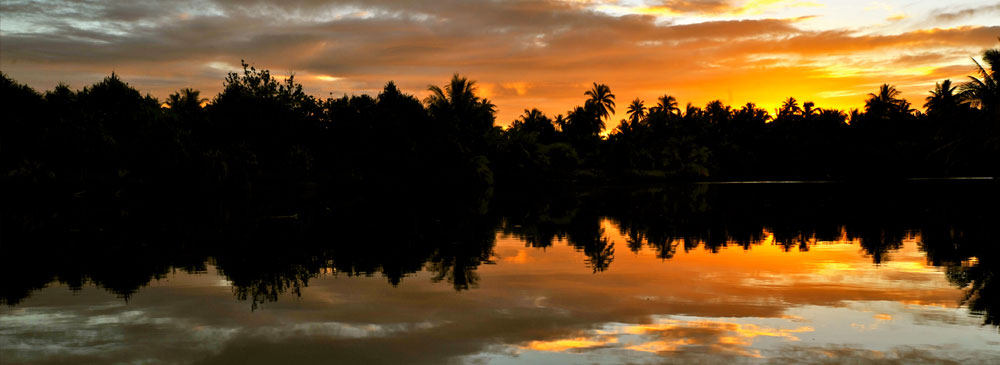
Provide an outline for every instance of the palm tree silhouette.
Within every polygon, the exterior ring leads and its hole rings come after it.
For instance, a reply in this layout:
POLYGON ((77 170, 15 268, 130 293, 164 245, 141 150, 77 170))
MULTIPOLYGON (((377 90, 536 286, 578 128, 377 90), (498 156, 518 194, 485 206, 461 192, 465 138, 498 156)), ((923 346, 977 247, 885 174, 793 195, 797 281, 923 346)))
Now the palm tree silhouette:
POLYGON ((937 83, 934 90, 930 91, 930 95, 926 97, 925 107, 928 115, 935 115, 946 114, 951 112, 958 108, 962 101, 959 96, 955 94, 956 86, 952 86, 951 80, 944 80, 943 82, 937 83))
POLYGON ((669 115, 676 115, 680 113, 680 110, 676 98, 668 94, 664 94, 658 98, 658 102, 657 106, 650 108, 650 113, 657 112, 664 112, 669 115))
POLYGON ((427 87, 431 94, 425 99, 430 115, 440 120, 447 121, 447 123, 454 123, 453 127, 470 137, 476 139, 480 138, 493 128, 495 107, 489 100, 476 95, 475 81, 469 80, 456 73, 444 89, 434 85, 427 87))
POLYGON ((646 113, 646 109, 642 100, 635 98, 628 107, 627 114, 631 123, 637 123, 645 117, 646 113))
POLYGON ((989 113, 996 113, 1000 112, 1000 86, 998 83, 996 72, 998 67, 1000 67, 1000 49, 990 49, 983 52, 983 60, 989 68, 988 70, 980 63, 973 58, 973 61, 976 65, 980 77, 969 76, 970 81, 964 83, 961 87, 961 94, 962 99, 970 103, 973 107, 977 107, 989 113))
POLYGON ((199 91, 190 88, 186 88, 168 96, 168 98, 165 102, 172 110, 189 110, 201 108, 202 103, 207 102, 208 98, 201 98, 199 91))
POLYGON ((545 118, 544 113, 540 110, 536 108, 529 109, 524 109, 524 112, 521 117, 521 121, 526 124, 528 124, 541 119, 545 118))
POLYGON ((615 96, 606 84, 599 84, 595 82, 591 90, 586 91, 584 95, 591 96, 587 103, 595 107, 599 117, 603 119, 608 117, 615 112, 615 101, 614 103, 615 96))
POLYGON ((799 106, 797 101, 794 97, 790 97, 784 101, 778 111, 778 115, 783 117, 787 117, 800 114, 802 110, 799 106))
POLYGON ((475 82, 463 77, 456 73, 453 77, 448 85, 443 89, 435 85, 430 85, 427 89, 433 93, 425 99, 431 110, 452 110, 458 112, 472 110, 480 102, 480 98, 475 95, 475 82))
POLYGON ((866 113, 873 116, 881 118, 888 118, 890 114, 901 113, 910 113, 909 103, 905 100, 900 98, 901 92, 891 85, 887 84, 883 84, 877 93, 869 93, 868 98, 865 105, 866 113))

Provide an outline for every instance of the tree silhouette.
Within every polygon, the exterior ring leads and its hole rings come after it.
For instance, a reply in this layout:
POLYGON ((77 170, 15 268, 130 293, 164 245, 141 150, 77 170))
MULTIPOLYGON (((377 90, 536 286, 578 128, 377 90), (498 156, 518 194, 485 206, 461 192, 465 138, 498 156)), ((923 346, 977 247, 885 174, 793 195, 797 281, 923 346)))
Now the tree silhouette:
POLYGON ((650 113, 658 113, 662 112, 671 115, 675 115, 680 113, 678 106, 677 100, 673 96, 669 95, 662 95, 656 100, 658 101, 657 105, 651 108, 650 113))
POLYGON ((778 113, 778 117, 783 118, 787 118, 799 115, 801 115, 802 111, 798 104, 798 101, 794 97, 790 97, 784 101, 779 109, 778 113))
POLYGON ((592 88, 584 93, 586 95, 590 97, 586 104, 592 107, 597 114, 602 119, 607 118, 615 112, 615 96, 607 85, 603 84, 599 84, 595 82, 592 88))
POLYGON ((444 88, 432 85, 427 88, 432 93, 426 99, 429 114, 437 120, 445 123, 459 132, 462 138, 467 138, 475 145, 479 145, 483 138, 494 126, 495 106, 488 100, 476 95, 475 82, 456 74, 444 88))
POLYGON ((924 106, 928 115, 950 115, 956 112, 962 102, 955 91, 958 87, 952 86, 951 80, 945 80, 935 85, 935 89, 930 92, 930 96, 926 97, 924 106))
POLYGON ((978 60, 972 59, 976 66, 979 77, 973 76, 969 76, 969 81, 961 85, 961 97, 975 107, 982 109, 988 114, 997 115, 1000 111, 1000 85, 997 78, 997 68, 1000 67, 1000 49, 989 49, 983 52, 983 60, 989 68, 984 67, 978 60))
POLYGON ((877 93, 869 93, 865 103, 865 111, 870 118, 881 119, 887 119, 900 114, 906 114, 910 113, 910 104, 905 100, 898 97, 902 94, 895 87, 888 84, 882 84, 877 93))
POLYGON ((628 119, 630 123, 639 123, 646 115, 646 109, 642 100, 636 97, 630 104, 627 111, 628 119))

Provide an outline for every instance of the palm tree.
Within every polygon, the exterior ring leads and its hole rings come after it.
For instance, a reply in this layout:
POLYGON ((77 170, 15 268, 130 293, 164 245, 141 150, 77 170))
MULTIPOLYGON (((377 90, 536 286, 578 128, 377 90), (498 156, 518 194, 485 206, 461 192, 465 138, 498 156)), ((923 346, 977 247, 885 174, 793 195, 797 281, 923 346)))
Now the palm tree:
POLYGON ((594 107, 599 117, 603 119, 608 117, 615 112, 615 101, 614 103, 615 96, 606 84, 599 84, 595 82, 591 90, 586 91, 584 94, 591 97, 586 103, 594 107))
POLYGON ((642 100, 635 98, 628 107, 627 114, 631 123, 637 123, 645 117, 646 113, 646 109, 642 100))
POLYGON ((686 118, 693 118, 698 117, 702 114, 702 110, 698 107, 693 105, 692 103, 688 102, 686 105, 684 116, 686 118))
POLYGON ((475 82, 459 76, 456 72, 451 80, 449 84, 443 89, 435 85, 430 85, 427 89, 433 93, 425 99, 426 102, 431 110, 446 111, 444 110, 459 111, 470 110, 481 101, 475 94, 476 89, 475 82))
POLYGON ((668 94, 664 94, 658 98, 658 103, 656 107, 651 108, 651 114, 654 108, 656 112, 664 112, 669 115, 676 115, 680 113, 680 110, 676 98, 668 94))
POLYGON ((765 109, 756 107, 757 105, 749 101, 738 110, 734 112, 734 117, 745 122, 754 122, 763 125, 770 117, 765 109))
POLYGON ((980 77, 969 76, 970 81, 965 83, 961 87, 961 94, 962 99, 968 102, 974 107, 980 108, 988 113, 996 113, 1000 112, 1000 86, 998 83, 996 72, 998 67, 1000 67, 1000 49, 988 49, 983 54, 983 60, 989 68, 989 71, 979 62, 973 59, 980 77))
POLYGON ((709 102, 704 109, 705 113, 708 117, 711 122, 716 124, 723 123, 728 120, 731 114, 731 107, 722 103, 721 100, 714 100, 709 102))
POLYGON ((202 103, 206 102, 208 99, 204 98, 200 98, 200 92, 189 88, 185 88, 170 95, 169 96, 165 103, 172 109, 177 110, 188 110, 201 108, 202 103))
POLYGON ((797 100, 793 97, 788 97, 782 104, 778 112, 779 117, 786 117, 799 114, 803 111, 799 106, 797 100))
POLYGON ((425 100, 428 106, 428 110, 433 117, 449 123, 457 123, 454 127, 461 131, 470 133, 474 136, 482 136, 489 130, 493 128, 495 106, 487 99, 478 97, 475 93, 475 81, 469 80, 456 73, 444 89, 432 84, 428 89, 432 93, 425 100))
POLYGON ((877 93, 870 93, 866 102, 865 109, 867 114, 880 118, 888 118, 890 114, 901 113, 910 113, 909 102, 898 97, 902 94, 895 87, 888 84, 883 84, 877 93))
POLYGON ((530 124, 535 121, 545 118, 544 113, 536 108, 531 109, 524 109, 524 113, 521 117, 521 121, 526 124, 530 124))
POLYGON ((926 98, 925 107, 928 115, 946 115, 956 110, 962 102, 955 93, 957 87, 953 86, 950 80, 945 80, 941 83, 937 83, 935 87, 926 98))
POLYGON ((887 84, 882 84, 880 88, 878 93, 869 93, 867 103, 876 102, 881 102, 887 104, 895 104, 899 102, 898 96, 902 94, 894 86, 887 84))

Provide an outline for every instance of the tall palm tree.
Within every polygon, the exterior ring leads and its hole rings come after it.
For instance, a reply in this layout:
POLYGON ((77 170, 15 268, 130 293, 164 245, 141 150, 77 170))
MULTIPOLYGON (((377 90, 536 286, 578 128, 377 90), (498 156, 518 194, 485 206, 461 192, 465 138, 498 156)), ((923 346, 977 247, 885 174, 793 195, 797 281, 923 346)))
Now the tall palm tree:
POLYGON ((997 68, 1000 67, 1000 49, 989 49, 984 52, 982 57, 984 62, 989 68, 984 67, 981 63, 973 59, 980 77, 969 76, 970 81, 966 82, 961 87, 961 94, 962 99, 968 102, 973 106, 981 109, 989 113, 1000 113, 1000 80, 997 79, 997 68))
POLYGON ((959 96, 955 94, 956 86, 952 86, 951 80, 945 80, 941 83, 937 83, 935 87, 926 98, 925 107, 928 115, 938 115, 947 114, 953 112, 962 102, 959 98, 959 96))
POLYGON ((645 117, 646 113, 646 109, 642 100, 638 98, 635 98, 628 107, 627 114, 631 123, 637 123, 645 117))
POLYGON ((586 103, 596 108, 599 117, 603 119, 608 117, 615 112, 615 95, 611 93, 610 88, 605 84, 599 84, 595 82, 591 90, 586 91, 585 94, 591 98, 586 103))

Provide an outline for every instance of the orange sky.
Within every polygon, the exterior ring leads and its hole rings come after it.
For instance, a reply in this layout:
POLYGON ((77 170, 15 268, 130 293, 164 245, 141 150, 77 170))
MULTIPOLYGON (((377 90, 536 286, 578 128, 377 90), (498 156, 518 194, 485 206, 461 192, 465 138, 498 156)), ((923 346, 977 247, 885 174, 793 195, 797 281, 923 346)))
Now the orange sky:
POLYGON ((5 1, 0 33, 0 68, 11 77, 43 90, 63 81, 78 89, 114 71, 139 89, 161 98, 182 87, 194 87, 210 95, 219 91, 226 72, 234 70, 242 59, 280 75, 295 74, 311 93, 321 97, 351 93, 376 93, 387 80, 394 80, 407 92, 423 97, 428 84, 442 84, 456 71, 479 82, 480 92, 498 105, 498 123, 505 126, 525 108, 536 107, 555 116, 582 102, 584 92, 593 81, 609 83, 621 109, 636 96, 650 103, 665 92, 700 106, 715 98, 736 106, 751 100, 772 111, 788 95, 823 107, 848 108, 861 106, 865 95, 884 82, 893 83, 918 107, 935 82, 948 78, 959 80, 974 72, 970 58, 995 45, 1000 34, 1000 2, 954 0, 912 3, 900 0, 646 0, 407 1, 270 1, 192 0, 146 3, 107 1, 85 3, 5 1))

